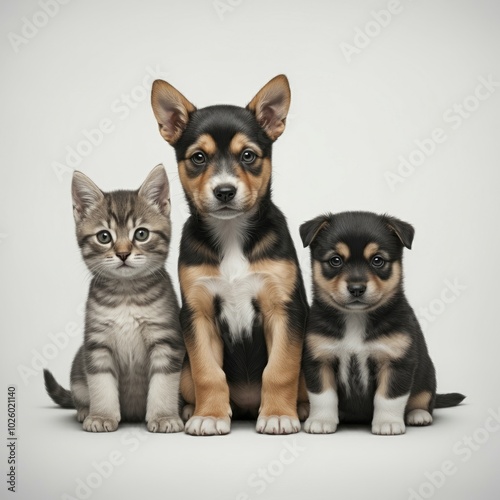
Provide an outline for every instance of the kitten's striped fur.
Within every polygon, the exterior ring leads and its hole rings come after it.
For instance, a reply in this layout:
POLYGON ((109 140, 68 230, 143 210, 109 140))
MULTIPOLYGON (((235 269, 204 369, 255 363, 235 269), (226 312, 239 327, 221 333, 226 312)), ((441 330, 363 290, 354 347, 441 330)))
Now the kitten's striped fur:
POLYGON ((171 230, 168 180, 163 166, 159 165, 149 175, 139 190, 104 193, 89 179, 78 171, 74 173, 72 190, 77 239, 85 262, 93 276, 87 301, 84 343, 75 357, 71 372, 71 392, 63 389, 49 372, 45 372, 46 389, 53 400, 64 407, 76 407, 78 420, 82 422, 84 430, 96 432, 116 430, 119 421, 147 421, 148 430, 155 432, 177 432, 183 429, 178 406, 180 372, 185 352, 179 324, 179 308, 170 278, 164 268, 169 249, 171 230), (105 231, 111 240, 104 244, 99 238, 106 240, 105 231))

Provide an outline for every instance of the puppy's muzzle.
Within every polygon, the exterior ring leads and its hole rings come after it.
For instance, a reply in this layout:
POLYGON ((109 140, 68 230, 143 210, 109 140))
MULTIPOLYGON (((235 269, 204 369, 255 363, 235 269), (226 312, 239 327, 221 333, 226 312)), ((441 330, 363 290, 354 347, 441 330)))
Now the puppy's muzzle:
POLYGON ((237 189, 236 187, 230 184, 223 184, 216 187, 213 191, 215 198, 222 203, 226 204, 231 202, 235 198, 237 189))

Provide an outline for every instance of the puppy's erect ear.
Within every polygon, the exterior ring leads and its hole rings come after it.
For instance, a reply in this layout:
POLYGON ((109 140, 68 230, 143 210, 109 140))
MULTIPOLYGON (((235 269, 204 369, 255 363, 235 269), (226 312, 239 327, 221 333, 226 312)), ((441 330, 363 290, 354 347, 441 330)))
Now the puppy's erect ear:
POLYGON ((406 248, 411 249, 412 244, 414 237, 415 232, 414 228, 410 224, 400 220, 394 217, 389 216, 385 216, 386 222, 389 227, 395 234, 406 248))
POLYGON ((299 229, 304 248, 310 245, 314 240, 322 229, 329 224, 331 217, 328 213, 317 217, 313 219, 302 224, 299 229))
POLYGON ((151 98, 152 106, 154 114, 159 125, 160 134, 169 144, 174 145, 182 134, 189 120, 189 114, 195 111, 196 107, 171 85, 163 80, 157 80, 153 82, 151 98))
POLYGON ((85 215, 91 207, 96 205, 104 199, 104 194, 89 177, 78 171, 74 171, 72 179, 72 189, 73 213, 76 222, 79 222, 85 215))
POLYGON ((160 163, 151 171, 139 189, 138 194, 150 203, 158 206, 164 215, 170 214, 169 183, 164 166, 160 163))
POLYGON ((285 75, 278 75, 270 81, 261 89, 246 107, 255 114, 257 120, 268 136, 274 141, 283 133, 290 104, 291 96, 288 80, 285 75))

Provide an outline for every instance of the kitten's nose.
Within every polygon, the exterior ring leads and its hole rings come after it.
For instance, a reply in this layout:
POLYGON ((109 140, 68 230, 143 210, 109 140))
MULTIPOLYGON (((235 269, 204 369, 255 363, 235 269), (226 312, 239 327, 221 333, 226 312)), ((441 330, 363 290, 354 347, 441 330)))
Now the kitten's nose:
POLYGON ((130 254, 130 252, 117 252, 116 254, 124 263, 126 259, 127 259, 130 254))

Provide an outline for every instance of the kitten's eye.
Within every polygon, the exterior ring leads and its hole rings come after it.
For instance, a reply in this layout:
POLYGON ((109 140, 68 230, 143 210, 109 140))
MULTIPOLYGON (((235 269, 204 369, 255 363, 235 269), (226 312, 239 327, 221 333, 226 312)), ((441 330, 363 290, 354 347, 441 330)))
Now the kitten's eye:
POLYGON ((377 255, 373 257, 371 261, 371 265, 376 268, 380 268, 384 266, 385 262, 385 261, 381 256, 377 255))
POLYGON ((99 231, 96 235, 98 241, 102 244, 107 244, 112 242, 112 237, 109 231, 103 230, 101 231, 99 231))
POLYGON ((341 257, 337 255, 336 255, 329 260, 329 264, 333 267, 335 267, 337 268, 342 266, 343 265, 343 261, 341 257))
POLYGON ((138 241, 142 242, 146 241, 149 237, 149 233, 150 234, 149 230, 144 228, 140 228, 136 230, 134 234, 134 239, 138 241))
POLYGON ((242 152, 241 157, 241 161, 246 164, 251 164, 256 160, 257 156, 252 150, 248 149, 247 149, 242 152))
POLYGON ((199 151, 197 151, 190 158, 193 163, 198 166, 204 166, 207 160, 206 156, 203 152, 199 151))

